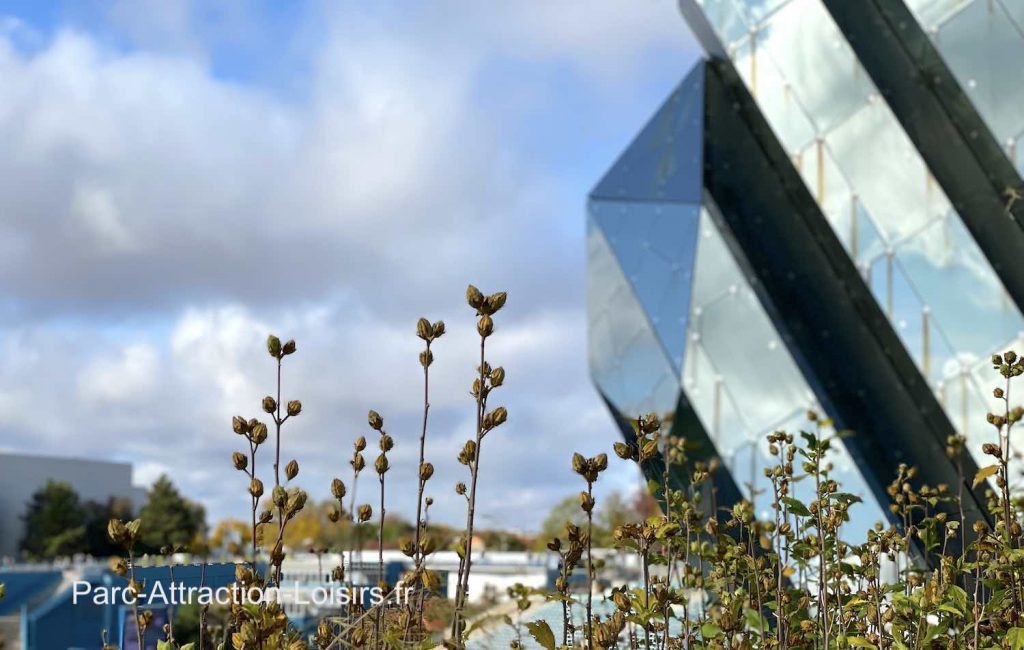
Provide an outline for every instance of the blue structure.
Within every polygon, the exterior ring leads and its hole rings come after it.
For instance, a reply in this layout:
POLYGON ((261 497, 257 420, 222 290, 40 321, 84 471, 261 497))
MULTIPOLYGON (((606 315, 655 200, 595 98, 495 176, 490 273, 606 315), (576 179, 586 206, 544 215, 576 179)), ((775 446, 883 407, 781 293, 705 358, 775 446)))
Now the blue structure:
MULTIPOLYGON (((98 650, 102 649, 102 633, 106 630, 109 641, 126 650, 137 649, 131 606, 118 603, 96 604, 88 594, 76 600, 72 584, 63 584, 65 574, 58 570, 27 571, 0 569, 0 582, 5 584, 6 596, 0 603, 0 616, 20 612, 20 637, 22 650, 50 650, 67 648, 98 650)), ((231 585, 235 579, 235 564, 215 564, 206 566, 204 577, 201 565, 174 566, 174 584, 189 588, 204 585, 214 589, 231 585)), ((84 592, 86 582, 91 590, 125 586, 125 579, 104 568, 95 566, 85 568, 73 579, 80 582, 80 589, 84 592)), ((149 591, 158 582, 170 595, 171 579, 169 567, 146 567, 136 569, 136 576, 149 591)), ((140 607, 153 609, 154 615, 153 632, 147 635, 146 650, 154 650, 161 625, 173 616, 173 607, 160 605, 150 607, 140 603, 140 607)))

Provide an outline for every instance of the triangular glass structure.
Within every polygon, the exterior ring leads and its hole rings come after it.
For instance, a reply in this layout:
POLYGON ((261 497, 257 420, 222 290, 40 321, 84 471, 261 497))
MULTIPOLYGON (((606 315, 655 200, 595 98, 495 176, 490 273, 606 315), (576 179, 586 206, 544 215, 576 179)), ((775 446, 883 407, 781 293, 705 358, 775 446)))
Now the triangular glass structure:
POLYGON ((591 192, 590 199, 670 202, 700 204, 702 188, 704 101, 704 65, 697 64, 689 73, 591 192))

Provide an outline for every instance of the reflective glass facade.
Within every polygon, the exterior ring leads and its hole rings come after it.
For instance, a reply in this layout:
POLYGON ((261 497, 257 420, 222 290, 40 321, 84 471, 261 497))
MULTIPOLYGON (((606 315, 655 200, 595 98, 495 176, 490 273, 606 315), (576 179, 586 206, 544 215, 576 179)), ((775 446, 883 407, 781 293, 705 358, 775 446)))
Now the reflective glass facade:
MULTIPOLYGON (((779 429, 797 431, 807 427, 806 412, 822 409, 745 275, 729 251, 713 216, 717 208, 701 187, 703 139, 703 66, 696 67, 592 192, 588 207, 588 293, 590 365, 594 381, 620 421, 653 411, 670 424, 680 408, 691 410, 746 497, 771 489, 761 470, 770 464, 765 435, 779 429), (757 368, 750 368, 749 359, 757 359, 757 368)), ((849 489, 870 504, 858 513, 864 526, 884 517, 851 457, 840 447, 834 455, 835 471, 849 489)))
POLYGON ((1024 68, 1019 64, 1024 58, 1024 4, 1017 0, 907 0, 907 6, 941 54, 961 87, 988 127, 1020 170, 1024 169, 1024 151, 1020 151, 1024 132, 1024 113, 1019 108, 1024 105, 1024 68))
MULTIPOLYGON (((721 138, 710 125, 705 75, 720 74, 737 114, 757 142, 784 152, 785 159, 771 162, 780 178, 799 179, 803 187, 778 193, 782 212, 809 197, 808 224, 820 218, 846 260, 830 260, 822 271, 839 275, 838 286, 860 285, 875 305, 848 307, 853 326, 877 331, 877 352, 890 360, 891 381, 927 414, 933 399, 941 413, 922 419, 917 438, 930 438, 919 446, 901 443, 892 453, 913 462, 924 447, 940 445, 947 432, 964 433, 975 456, 991 433, 983 414, 998 407, 991 396, 990 354, 1024 344, 1024 317, 964 219, 908 132, 864 67, 835 20, 828 0, 681 0, 681 6, 713 61, 695 68, 591 193, 589 203, 591 365, 596 384, 610 404, 626 418, 648 410, 692 409, 723 459, 748 458, 732 464, 737 485, 750 482, 748 470, 763 461, 756 448, 769 430, 798 428, 805 409, 843 402, 838 390, 857 390, 857 377, 834 382, 810 362, 801 327, 761 280, 787 273, 784 264, 757 266, 746 239, 729 237, 737 228, 762 227, 760 214, 734 205, 731 194, 704 177, 734 174, 737 185, 763 183, 763 176, 710 152, 721 138), (720 212, 715 191, 731 206, 720 212), (929 388, 924 399, 914 388, 922 383, 929 388)), ((1024 53, 1023 11, 1005 0, 908 0, 906 8, 922 25, 987 126, 1017 162, 1016 141, 1024 131, 1024 84, 1010 81, 1021 75, 1018 53, 1024 53)), ((837 462, 862 491, 875 491, 887 479, 843 455, 837 462)), ((901 425, 875 419, 867 435, 883 441, 901 425)))

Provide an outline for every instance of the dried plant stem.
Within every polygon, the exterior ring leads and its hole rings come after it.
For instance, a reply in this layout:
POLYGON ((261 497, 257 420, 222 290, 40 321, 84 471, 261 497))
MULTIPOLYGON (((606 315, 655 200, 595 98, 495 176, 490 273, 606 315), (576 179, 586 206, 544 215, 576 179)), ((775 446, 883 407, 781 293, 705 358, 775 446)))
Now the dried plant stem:
MULTIPOLYGON (((593 648, 593 610, 592 605, 594 573, 592 551, 593 511, 592 507, 586 510, 587 518, 587 584, 588 588, 586 614, 586 632, 588 644, 588 648, 593 648)), ((588 480, 587 485, 587 492, 588 498, 592 501, 592 482, 588 480)))
POLYGON ((429 394, 430 338, 425 341, 424 355, 421 364, 423 368, 423 413, 419 444, 419 460, 418 469, 419 473, 414 540, 414 573, 420 592, 415 603, 409 605, 409 617, 407 621, 404 638, 408 641, 413 627, 413 615, 416 619, 415 627, 421 632, 423 611, 425 604, 424 557, 422 545, 425 531, 425 523, 423 519, 423 504, 425 487, 427 479, 423 475, 422 471, 425 461, 425 445, 430 407, 429 394))
MULTIPOLYGON (((384 523, 385 523, 385 477, 384 473, 379 473, 380 499, 380 511, 378 533, 378 582, 381 586, 385 581, 383 555, 384 523)), ((382 636, 382 621, 383 607, 378 605, 375 618, 375 647, 380 648, 382 636)))
POLYGON ((465 555, 459 574, 459 584, 456 596, 456 607, 453 625, 456 645, 456 650, 463 648, 463 616, 468 590, 468 583, 471 569, 477 483, 479 474, 481 446, 484 433, 483 420, 486 409, 486 370, 485 351, 486 337, 480 336, 479 372, 479 385, 476 402, 477 421, 474 454, 470 465, 471 477, 467 510, 467 521, 465 531, 465 555))

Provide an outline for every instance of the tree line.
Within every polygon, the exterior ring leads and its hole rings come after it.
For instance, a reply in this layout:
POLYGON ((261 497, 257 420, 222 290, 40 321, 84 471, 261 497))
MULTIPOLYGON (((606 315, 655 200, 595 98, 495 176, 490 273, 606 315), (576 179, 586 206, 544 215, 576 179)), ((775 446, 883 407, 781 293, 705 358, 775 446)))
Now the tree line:
POLYGON ((104 557, 116 555, 119 549, 109 541, 106 527, 111 519, 131 520, 137 517, 142 519, 145 533, 140 541, 140 550, 153 554, 168 549, 194 550, 197 542, 202 542, 206 535, 205 511, 202 506, 183 497, 165 474, 159 478, 148 491, 146 502, 137 513, 133 513, 133 505, 128 499, 112 497, 105 502, 82 500, 70 483, 51 479, 31 497, 24 515, 25 532, 19 548, 24 558, 34 560, 49 560, 77 555, 104 557))

